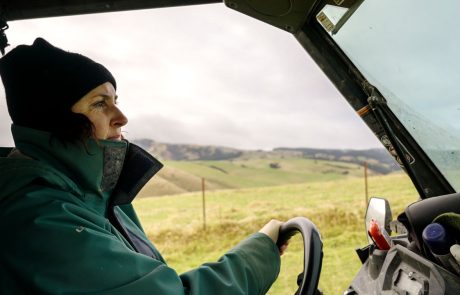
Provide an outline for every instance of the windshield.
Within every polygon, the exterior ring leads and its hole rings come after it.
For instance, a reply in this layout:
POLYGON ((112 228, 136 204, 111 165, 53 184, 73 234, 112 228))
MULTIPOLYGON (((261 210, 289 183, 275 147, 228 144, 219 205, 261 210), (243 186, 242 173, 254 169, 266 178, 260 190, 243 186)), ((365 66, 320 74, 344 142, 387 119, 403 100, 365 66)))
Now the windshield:
POLYGON ((456 191, 460 191, 460 177, 458 168, 460 164, 460 93, 460 61, 458 54, 460 43, 457 32, 460 4, 459 0, 446 0, 441 2, 406 0, 408 1, 392 0, 381 1, 373 0, 366 0, 354 11, 328 5, 318 14, 317 19, 330 34, 340 47, 370 83, 376 87, 385 97, 390 108, 450 183, 456 191))

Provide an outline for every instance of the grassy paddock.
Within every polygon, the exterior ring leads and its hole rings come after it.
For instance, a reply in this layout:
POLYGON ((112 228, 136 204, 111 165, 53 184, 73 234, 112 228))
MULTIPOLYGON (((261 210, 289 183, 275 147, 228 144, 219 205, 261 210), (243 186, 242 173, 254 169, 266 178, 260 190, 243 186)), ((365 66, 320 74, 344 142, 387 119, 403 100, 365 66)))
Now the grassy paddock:
MULTIPOLYGON (((235 189, 261 187, 303 183, 307 179, 311 182, 347 179, 363 175, 363 167, 356 164, 321 160, 317 160, 295 157, 268 157, 259 157, 255 156, 230 160, 212 161, 165 161, 165 166, 142 190, 138 196, 143 197, 172 195, 189 192, 201 191, 201 179, 205 177, 207 190, 235 189), (276 168, 269 166, 277 164, 276 168)), ((368 170, 371 174, 375 172, 368 170)))
MULTIPOLYGON (((324 256, 320 287, 326 294, 340 294, 345 290, 360 267, 360 263, 355 253, 355 248, 366 244, 363 219, 365 207, 363 179, 358 178, 342 180, 259 188, 251 188, 235 190, 223 190, 208 192, 206 196, 207 230, 203 231, 201 193, 189 193, 172 196, 140 199, 134 203, 140 218, 149 237, 157 246, 171 266, 181 273, 209 261, 215 261, 230 248, 248 235, 259 230, 266 222, 273 218, 284 220, 297 216, 306 216, 316 224, 322 235, 324 246, 324 256)), ((406 175, 394 174, 387 176, 377 176, 369 178, 369 191, 371 196, 382 196, 390 201, 394 216, 403 210, 406 205, 416 200, 417 194, 406 175)), ((293 294, 295 290, 295 281, 302 268, 302 251, 300 237, 296 236, 292 240, 287 252, 282 258, 282 266, 280 276, 268 294, 293 294)))

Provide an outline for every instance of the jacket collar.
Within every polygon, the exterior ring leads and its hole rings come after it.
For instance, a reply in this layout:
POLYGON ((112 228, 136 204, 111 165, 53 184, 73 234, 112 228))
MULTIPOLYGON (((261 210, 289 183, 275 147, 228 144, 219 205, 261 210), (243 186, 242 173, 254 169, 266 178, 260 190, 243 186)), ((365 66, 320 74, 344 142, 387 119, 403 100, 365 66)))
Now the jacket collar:
POLYGON ((70 143, 64 144, 47 132, 19 126, 12 125, 12 133, 17 148, 24 154, 49 165, 58 170, 78 184, 85 191, 90 191, 102 196, 103 192, 110 192, 114 187, 121 172, 128 143, 125 141, 110 141, 89 139, 85 147, 81 144, 74 144, 70 143))
POLYGON ((142 187, 164 166, 157 159, 136 145, 125 140, 121 141, 110 141, 102 140, 96 141, 92 139, 88 140, 86 150, 82 145, 70 144, 64 145, 58 140, 52 137, 50 133, 20 126, 12 125, 12 133, 17 148, 26 155, 51 166, 66 175, 85 191, 91 191, 103 197, 110 196, 109 202, 111 206, 130 204, 142 187))

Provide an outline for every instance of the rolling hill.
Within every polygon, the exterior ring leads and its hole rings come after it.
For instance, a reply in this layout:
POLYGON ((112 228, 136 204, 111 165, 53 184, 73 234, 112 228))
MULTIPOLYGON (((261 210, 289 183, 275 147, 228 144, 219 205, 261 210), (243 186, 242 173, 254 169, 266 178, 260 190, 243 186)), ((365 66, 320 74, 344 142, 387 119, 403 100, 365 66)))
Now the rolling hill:
POLYGON ((200 191, 202 187, 202 178, 205 179, 206 190, 231 189, 270 186, 314 182, 328 180, 337 180, 346 178, 363 176, 363 163, 367 162, 370 175, 387 174, 401 170, 395 161, 385 149, 351 150, 300 148, 277 148, 270 151, 256 150, 242 150, 226 147, 160 143, 150 139, 133 140, 133 141, 161 160, 166 165, 141 191, 140 196, 158 196, 200 191))
POLYGON ((142 147, 161 160, 184 161, 209 161, 232 160, 256 158, 280 158, 278 157, 301 158, 334 161, 361 165, 366 161, 370 169, 382 174, 387 174, 396 171, 400 171, 400 167, 396 162, 384 148, 378 148, 363 150, 355 150, 300 148, 288 148, 282 147, 276 148, 270 151, 256 150, 241 150, 233 148, 217 146, 160 143, 150 139, 137 139, 132 142, 142 147))

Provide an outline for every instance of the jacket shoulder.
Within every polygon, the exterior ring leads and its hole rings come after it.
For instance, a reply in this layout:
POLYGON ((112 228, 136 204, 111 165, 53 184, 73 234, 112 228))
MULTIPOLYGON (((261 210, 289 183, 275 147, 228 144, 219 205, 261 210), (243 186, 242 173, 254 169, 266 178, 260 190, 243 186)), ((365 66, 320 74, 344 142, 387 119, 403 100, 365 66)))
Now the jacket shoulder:
POLYGON ((30 186, 38 184, 64 190, 81 196, 82 193, 78 186, 68 177, 51 166, 29 158, 23 157, 13 157, 11 158, 0 158, 0 171, 8 171, 0 177, 0 187, 2 188, 0 192, 0 202, 5 198, 15 194, 17 192, 26 189, 30 186))

